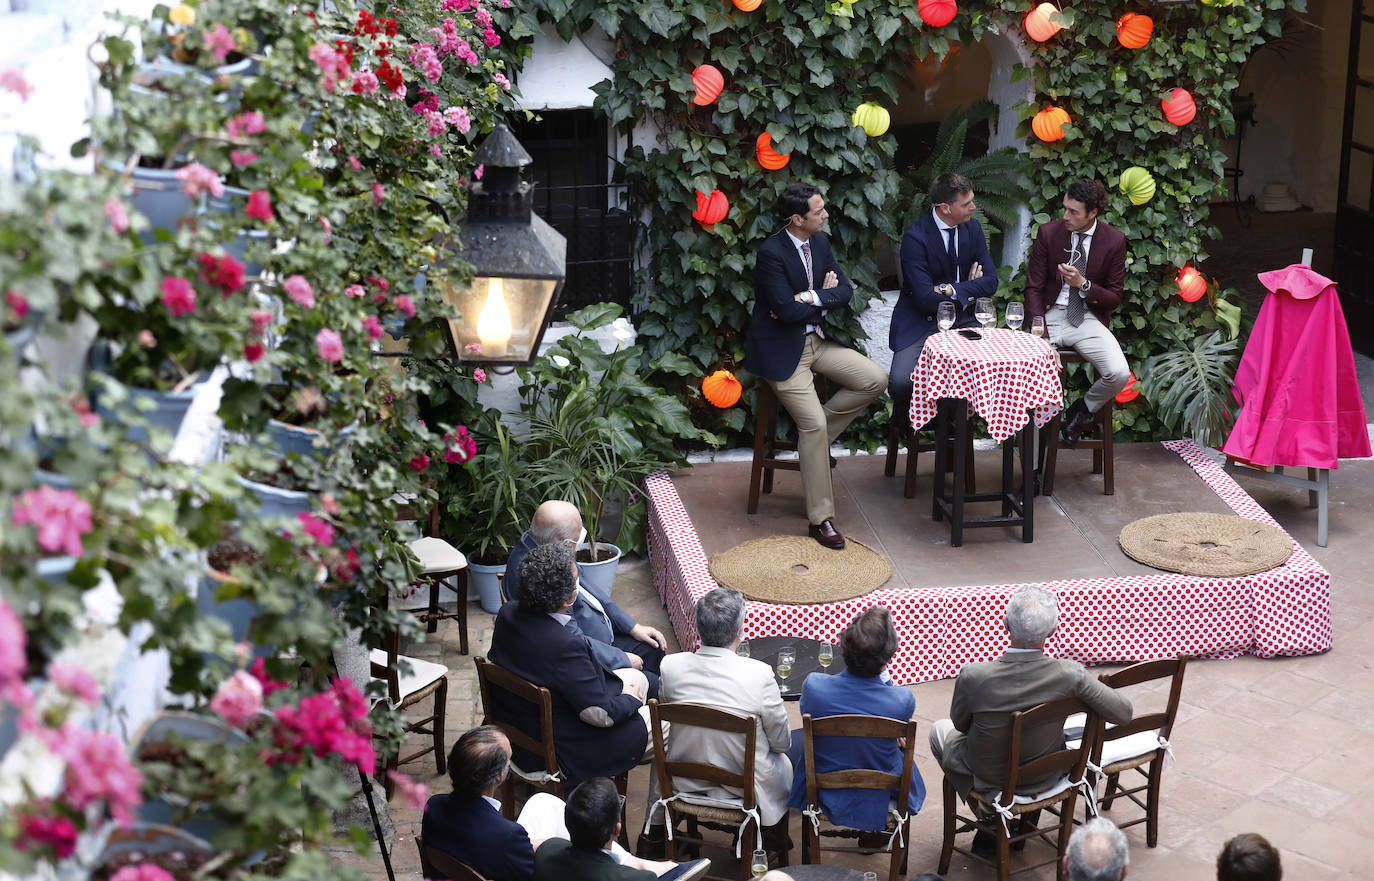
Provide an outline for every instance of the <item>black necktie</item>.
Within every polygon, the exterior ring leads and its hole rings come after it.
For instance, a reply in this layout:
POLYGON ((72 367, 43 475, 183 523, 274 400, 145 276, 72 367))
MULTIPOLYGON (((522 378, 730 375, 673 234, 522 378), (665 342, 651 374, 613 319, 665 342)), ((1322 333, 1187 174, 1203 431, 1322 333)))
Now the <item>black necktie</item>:
POLYGON ((955 280, 958 281, 958 263, 956 239, 956 228, 950 227, 945 230, 947 237, 947 252, 950 258, 951 263, 955 269, 955 280))
MULTIPOLYGON (((1080 326, 1084 319, 1086 307, 1085 299, 1080 295, 1080 287, 1070 287, 1066 311, 1066 316, 1070 325, 1074 327, 1080 326)), ((1087 257, 1084 248, 1089 235, 1075 232, 1073 246, 1071 254, 1071 264, 1082 273, 1086 273, 1087 257)))

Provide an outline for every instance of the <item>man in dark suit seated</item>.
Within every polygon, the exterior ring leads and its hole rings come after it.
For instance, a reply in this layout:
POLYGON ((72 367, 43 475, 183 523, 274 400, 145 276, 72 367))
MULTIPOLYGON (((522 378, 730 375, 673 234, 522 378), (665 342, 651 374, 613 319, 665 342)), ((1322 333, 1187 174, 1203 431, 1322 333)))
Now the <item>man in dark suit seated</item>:
POLYGON ((703 859, 677 864, 656 864, 669 867, 663 874, 639 868, 636 860, 620 855, 615 842, 620 830, 620 797, 614 784, 606 778, 595 778, 581 783, 568 797, 564 817, 569 839, 551 839, 540 845, 534 856, 534 881, 687 881, 702 878, 710 868, 710 860, 703 859))
MULTIPOLYGON (((600 596, 579 583, 578 596, 569 613, 573 619, 566 626, 572 632, 579 633, 588 640, 599 662, 609 671, 635 670, 643 673, 647 686, 647 698, 658 697, 660 663, 667 649, 667 639, 655 628, 638 623, 608 596, 600 596)), ((579 544, 587 537, 578 508, 569 501, 547 500, 535 512, 531 526, 510 553, 503 581, 506 596, 518 597, 520 581, 517 569, 527 553, 537 546, 557 541, 579 544)))
MULTIPOLYGON (((572 546, 557 541, 531 549, 519 566, 519 598, 503 605, 496 618, 489 657, 495 664, 551 691, 553 737, 560 769, 569 784, 593 777, 619 775, 636 765, 649 747, 648 709, 639 687, 604 669, 584 637, 568 629, 569 611, 577 596, 577 573, 572 546)), ((524 731, 538 731, 538 721, 527 703, 521 702, 509 707, 498 690, 495 712, 524 731)), ((541 768, 541 758, 519 749, 514 762, 525 771, 541 768)))

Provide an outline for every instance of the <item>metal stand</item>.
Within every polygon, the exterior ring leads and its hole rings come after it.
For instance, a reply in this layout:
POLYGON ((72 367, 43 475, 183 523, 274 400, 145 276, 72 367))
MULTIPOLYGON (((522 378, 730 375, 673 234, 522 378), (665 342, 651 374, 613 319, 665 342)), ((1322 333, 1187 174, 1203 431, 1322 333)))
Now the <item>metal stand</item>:
POLYGON ((386 873, 388 881, 397 881, 391 862, 380 821, 373 797, 373 787, 370 776, 366 774, 360 766, 356 766, 361 780, 363 793, 366 801, 386 873))
POLYGON ((1258 479, 1294 486, 1308 490, 1309 507, 1317 507, 1318 513, 1317 545, 1321 547, 1327 547, 1328 526, 1329 469, 1308 467, 1306 479, 1291 476, 1284 473, 1284 466, 1274 466, 1272 471, 1262 469, 1228 458, 1224 466, 1225 472, 1234 476, 1240 474, 1254 477, 1258 479))

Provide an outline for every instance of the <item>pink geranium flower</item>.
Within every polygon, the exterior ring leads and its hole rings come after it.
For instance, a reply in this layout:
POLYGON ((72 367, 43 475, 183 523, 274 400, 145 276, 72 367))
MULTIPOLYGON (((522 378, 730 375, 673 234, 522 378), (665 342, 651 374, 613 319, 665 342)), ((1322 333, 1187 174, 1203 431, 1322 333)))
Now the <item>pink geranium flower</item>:
POLYGON ((334 543, 335 534, 333 526, 326 521, 316 517, 308 512, 299 512, 297 517, 302 526, 302 531, 322 545, 328 546, 334 543))
POLYGON ((365 774, 375 773, 376 761, 370 724, 367 719, 367 701, 350 680, 335 679, 329 691, 302 699, 298 708, 282 707, 277 710, 273 736, 278 753, 268 758, 269 762, 299 762, 308 751, 322 758, 337 755, 347 761, 357 763, 365 774))
POLYGON ((230 159, 232 164, 236 167, 245 167, 255 163, 259 155, 254 152, 250 151, 242 151, 234 149, 230 151, 230 159))
POLYGON ((63 800, 68 806, 78 811, 103 800, 112 815, 124 826, 132 820, 132 810, 141 803, 140 788, 143 776, 130 762, 123 742, 116 735, 82 728, 67 722, 55 733, 49 746, 67 764, 63 800))
POLYGON ((423 452, 413 457, 409 461, 409 465, 415 472, 422 472, 427 469, 431 461, 429 456, 423 452))
POLYGON ((206 284, 218 289, 225 298, 241 289, 245 282, 245 268, 233 255, 227 254, 217 257, 210 254, 201 254, 198 259, 200 264, 199 278, 206 284))
POLYGON ((196 308, 196 299, 194 290, 188 280, 177 277, 165 277, 161 285, 163 305, 171 312, 174 317, 181 317, 194 313, 196 308))
POLYGON ((100 699, 99 689, 95 681, 87 671, 73 664, 63 663, 53 663, 48 666, 47 673, 49 680, 61 690, 91 704, 97 704, 100 699))
POLYGON ((470 434, 466 426, 460 424, 454 432, 446 434, 444 438, 446 448, 444 454, 445 461, 452 464, 460 464, 471 460, 477 451, 475 440, 470 434))
POLYGON ((354 284, 346 287, 344 293, 351 298, 360 298, 365 296, 365 289, 360 285, 354 284))
POLYGON ((424 808, 428 797, 428 791, 426 786, 404 774, 394 770, 388 770, 388 776, 405 802, 414 808, 424 808))
POLYGON ((282 285, 291 300, 306 308, 313 308, 315 304, 315 297, 313 289, 307 280, 302 276, 297 274, 287 278, 282 285))
POLYGON ((476 367, 473 372, 473 379, 478 383, 483 383, 487 380, 487 375, 484 369, 480 367, 476 367))
POLYGON ((221 684, 210 702, 210 708, 229 725, 243 730, 262 707, 263 691, 262 685, 254 676, 243 670, 238 670, 221 684))
POLYGON ((363 318, 362 324, 370 339, 376 340, 381 338, 385 332, 382 324, 376 316, 368 315, 363 318))
POLYGON ((265 346, 259 342, 250 342, 244 344, 243 353, 244 360, 250 363, 255 363, 263 357, 265 353, 265 346))
POLYGON ((23 71, 15 67, 0 69, 0 88, 18 94, 22 103, 26 102, 36 88, 25 78, 23 71))
POLYGON ((229 53, 237 48, 236 42, 226 26, 222 23, 216 23, 214 27, 204 31, 202 37, 204 44, 215 56, 222 63, 227 57, 229 53))
POLYGON ((264 190, 255 190, 250 193, 245 210, 246 216, 268 223, 273 222, 275 218, 269 193, 264 190))
POLYGON ((224 192, 223 181, 217 173, 200 163, 193 163, 180 169, 176 173, 176 177, 185 184, 183 190, 188 197, 195 198, 208 194, 218 197, 223 196, 224 192))
POLYGON ((273 693, 288 687, 286 683, 273 679, 267 672, 265 659, 259 656, 250 667, 249 672, 260 684, 264 697, 269 696, 273 693))
POLYGON ((110 877, 110 881, 174 881, 174 876, 162 868, 152 863, 143 863, 136 866, 123 866, 115 874, 110 877))
POLYGON ((104 212, 110 222, 112 230, 117 234, 123 234, 129 228, 129 219, 127 210, 122 202, 114 197, 110 197, 104 204, 104 212))
POLYGON ((28 662, 26 654, 27 635, 22 621, 6 601, 0 597, 0 699, 14 703, 20 703, 22 695, 28 695, 24 680, 28 662))
POLYGON ((19 837, 14 843, 17 850, 26 850, 36 845, 50 847, 58 860, 65 860, 75 852, 78 836, 78 831, 74 823, 65 816, 25 815, 19 819, 19 837))
POLYGON ((30 306, 26 298, 17 291, 11 289, 7 289, 4 294, 4 300, 6 305, 13 313, 16 321, 23 321, 27 316, 30 310, 30 306))
POLYGON ((416 310, 414 305, 410 298, 404 295, 399 295, 392 298, 391 303, 393 307, 404 314, 409 318, 413 318, 416 314, 416 310))
POLYGON ((337 331, 327 328, 323 328, 316 334, 316 342, 318 353, 322 359, 332 363, 338 363, 343 357, 343 347, 340 335, 337 331))
POLYGON ((324 231, 324 240, 325 244, 329 244, 332 239, 332 225, 328 217, 320 216, 319 221, 324 231))
POLYGON ((264 131, 266 127, 264 118, 259 111, 249 111, 230 118, 226 123, 226 130, 230 137, 237 138, 258 134, 264 131))
POLYGON ((470 130, 471 124, 470 118, 466 109, 460 106, 450 106, 444 113, 444 117, 447 122, 457 128, 459 132, 465 134, 470 130))
POLYGON ((380 205, 385 197, 385 190, 382 184, 375 182, 372 185, 372 190, 374 201, 374 205, 380 205))
POLYGON ((80 556, 83 552, 81 537, 93 529, 90 505, 71 490, 57 490, 45 485, 35 490, 24 491, 15 499, 12 509, 12 522, 18 526, 32 524, 37 527, 37 540, 40 547, 49 552, 80 556))
POLYGON ((375 73, 367 69, 361 69, 354 75, 352 87, 352 91, 358 94, 370 96, 377 92, 380 84, 378 78, 375 73))

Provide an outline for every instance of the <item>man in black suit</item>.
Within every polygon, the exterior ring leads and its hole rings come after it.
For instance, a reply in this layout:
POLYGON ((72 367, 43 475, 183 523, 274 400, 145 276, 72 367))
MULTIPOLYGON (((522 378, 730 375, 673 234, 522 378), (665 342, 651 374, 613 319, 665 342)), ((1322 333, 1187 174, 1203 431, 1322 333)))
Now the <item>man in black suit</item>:
POLYGON ((849 305, 854 287, 835 261, 828 239, 822 231, 828 215, 819 189, 810 183, 790 182, 778 199, 778 214, 789 219, 785 228, 766 239, 757 254, 754 276, 755 302, 746 341, 746 368, 768 381, 797 426, 799 459, 811 536, 826 548, 842 549, 846 542, 834 523, 835 512, 829 462, 829 447, 846 426, 883 391, 887 380, 881 368, 862 354, 825 338, 827 314, 849 305), (839 386, 822 406, 814 389, 814 376, 820 374, 839 386))
POLYGON ((904 442, 910 438, 910 399, 913 391, 912 374, 927 339, 937 328, 936 317, 940 303, 950 299, 958 305, 955 327, 976 326, 972 305, 977 298, 994 296, 998 281, 983 229, 974 215, 976 208, 972 184, 966 176, 947 172, 936 177, 929 195, 933 210, 913 223, 903 235, 900 252, 903 283, 890 322, 889 346, 893 353, 888 389, 894 405, 893 419, 904 442))

